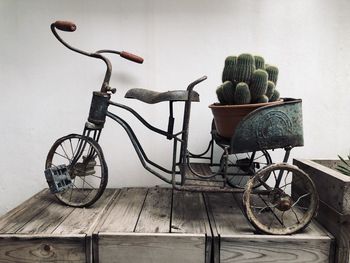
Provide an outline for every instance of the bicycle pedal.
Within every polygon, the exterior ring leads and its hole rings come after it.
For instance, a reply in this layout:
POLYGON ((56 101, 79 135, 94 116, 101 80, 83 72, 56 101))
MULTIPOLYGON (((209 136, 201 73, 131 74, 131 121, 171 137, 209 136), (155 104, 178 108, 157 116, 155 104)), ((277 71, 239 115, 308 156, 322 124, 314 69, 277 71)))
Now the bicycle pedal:
POLYGON ((53 194, 65 191, 66 189, 70 188, 74 185, 73 184, 66 165, 59 165, 47 169, 44 171, 47 182, 50 190, 53 194))

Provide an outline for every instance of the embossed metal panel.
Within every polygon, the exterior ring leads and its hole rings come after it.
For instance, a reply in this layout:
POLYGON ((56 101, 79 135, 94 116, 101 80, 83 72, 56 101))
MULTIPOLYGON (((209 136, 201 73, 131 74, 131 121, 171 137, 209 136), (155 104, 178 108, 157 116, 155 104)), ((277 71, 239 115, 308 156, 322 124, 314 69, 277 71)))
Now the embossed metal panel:
POLYGON ((281 104, 261 107, 247 115, 239 124, 236 129, 235 133, 231 140, 231 152, 234 153, 249 152, 254 151, 290 147, 303 146, 302 106, 302 101, 299 99, 287 99, 281 104))

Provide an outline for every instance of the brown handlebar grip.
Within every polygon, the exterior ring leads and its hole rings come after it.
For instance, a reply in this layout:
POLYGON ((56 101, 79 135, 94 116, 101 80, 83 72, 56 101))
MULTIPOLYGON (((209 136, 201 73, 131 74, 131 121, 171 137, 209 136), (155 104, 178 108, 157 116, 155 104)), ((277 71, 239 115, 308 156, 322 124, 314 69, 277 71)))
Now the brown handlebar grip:
POLYGON ((60 30, 70 32, 74 32, 76 29, 76 25, 74 23, 67 21, 55 21, 57 22, 53 23, 54 27, 60 30))
POLYGON ((131 61, 142 64, 144 60, 144 59, 138 56, 128 52, 122 51, 121 53, 120 51, 120 56, 131 61))

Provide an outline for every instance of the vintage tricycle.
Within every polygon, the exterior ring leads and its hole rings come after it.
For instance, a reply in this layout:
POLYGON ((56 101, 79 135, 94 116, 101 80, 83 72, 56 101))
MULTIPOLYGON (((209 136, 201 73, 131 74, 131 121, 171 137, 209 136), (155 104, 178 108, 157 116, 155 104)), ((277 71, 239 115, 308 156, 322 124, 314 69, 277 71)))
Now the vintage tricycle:
POLYGON ((161 102, 169 102, 169 116, 167 130, 162 130, 151 125, 134 110, 129 107, 110 100, 116 90, 109 86, 112 69, 110 61, 101 54, 108 53, 117 54, 126 59, 139 63, 143 62, 142 58, 124 51, 102 50, 90 53, 78 49, 68 44, 58 35, 57 30, 72 32, 76 29, 75 24, 65 21, 57 21, 50 26, 55 37, 67 48, 83 55, 102 60, 106 64, 107 68, 101 89, 93 93, 89 116, 82 134, 71 134, 58 139, 51 148, 47 156, 45 175, 50 189, 63 204, 76 207, 87 207, 96 202, 105 190, 108 179, 108 169, 102 150, 98 142, 107 117, 121 125, 128 135, 144 168, 172 186, 174 190, 208 192, 231 192, 236 195, 243 194, 243 209, 248 220, 261 232, 272 234, 290 234, 305 228, 316 212, 318 205, 318 196, 314 185, 308 175, 298 168, 287 163, 291 149, 303 144, 301 99, 283 99, 279 103, 269 104, 258 108, 243 118, 235 129, 234 135, 230 138, 220 137, 213 121, 211 132, 211 138, 207 150, 201 154, 193 154, 188 149, 188 141, 190 114, 192 102, 199 101, 199 94, 193 90, 196 85, 205 80, 205 76, 191 83, 186 90, 159 92, 143 89, 130 89, 124 97, 139 100, 146 103, 155 104, 161 102), (169 170, 149 159, 134 132, 127 122, 119 116, 109 111, 110 105, 131 112, 147 128, 173 142, 172 165, 169 170), (175 102, 184 102, 184 111, 182 130, 174 132, 174 119, 173 106, 175 102), (285 155, 282 163, 273 163, 268 150, 280 148, 285 149, 285 155))

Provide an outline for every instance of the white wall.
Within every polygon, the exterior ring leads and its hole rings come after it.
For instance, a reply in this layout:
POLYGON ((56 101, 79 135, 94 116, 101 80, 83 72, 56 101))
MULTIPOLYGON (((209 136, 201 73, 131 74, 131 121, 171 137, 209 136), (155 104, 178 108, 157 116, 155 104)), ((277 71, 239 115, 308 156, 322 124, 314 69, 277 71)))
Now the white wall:
MULTIPOLYGON (((191 125, 190 144, 194 151, 203 149, 209 138, 211 114, 207 106, 215 100, 215 89, 220 82, 224 59, 227 55, 248 52, 263 55, 268 63, 278 65, 280 70, 278 87, 283 96, 303 98, 305 147, 294 150, 293 157, 318 158, 334 158, 339 154, 346 155, 350 149, 349 123, 350 103, 349 87, 350 79, 350 21, 348 17, 350 2, 346 0, 303 0, 283 1, 279 0, 171 1, 152 0, 132 1, 77 1, 30 1, 0 0, 0 165, 0 215, 46 186, 43 171, 46 154, 55 139, 66 134, 81 131, 87 116, 92 91, 99 89, 104 71, 104 63, 72 53, 55 40, 49 29, 50 22, 61 19, 74 21, 78 27, 76 33, 65 33, 64 37, 72 44, 90 51, 104 48, 128 50, 144 57, 146 62, 142 65, 130 63, 117 57, 113 58, 114 68, 111 85, 119 90, 112 100, 127 103, 138 110, 155 125, 166 128, 167 114, 167 103, 152 106, 122 98, 126 91, 133 87, 145 87, 160 91, 186 88, 188 83, 206 73, 209 79, 198 87, 202 102, 194 105, 191 125)), ((110 170, 109 187, 132 185, 152 185, 161 183, 155 177, 143 170, 124 131, 112 123, 107 123, 101 142, 110 170)), ((170 144, 161 137, 143 131, 134 119, 130 119, 152 159, 168 165, 170 158, 170 144)))

